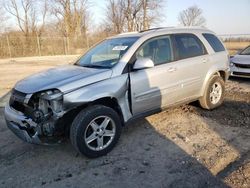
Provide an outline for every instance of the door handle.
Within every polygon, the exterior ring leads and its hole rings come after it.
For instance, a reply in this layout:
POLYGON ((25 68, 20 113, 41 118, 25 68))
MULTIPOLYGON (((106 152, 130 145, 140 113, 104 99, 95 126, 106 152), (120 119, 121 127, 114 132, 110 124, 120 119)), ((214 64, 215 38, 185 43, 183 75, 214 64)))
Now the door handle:
POLYGON ((203 59, 202 60, 203 63, 207 63, 208 60, 205 58, 203 59))
POLYGON ((174 72, 178 69, 174 67, 170 67, 168 70, 168 72, 174 72))

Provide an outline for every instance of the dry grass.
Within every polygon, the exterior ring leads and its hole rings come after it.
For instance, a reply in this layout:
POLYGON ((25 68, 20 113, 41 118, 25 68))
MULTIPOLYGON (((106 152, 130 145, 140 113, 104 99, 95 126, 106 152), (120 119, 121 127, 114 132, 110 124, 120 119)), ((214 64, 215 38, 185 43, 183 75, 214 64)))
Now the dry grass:
POLYGON ((228 50, 231 55, 235 54, 238 51, 245 48, 250 45, 250 42, 224 42, 224 44, 228 50))

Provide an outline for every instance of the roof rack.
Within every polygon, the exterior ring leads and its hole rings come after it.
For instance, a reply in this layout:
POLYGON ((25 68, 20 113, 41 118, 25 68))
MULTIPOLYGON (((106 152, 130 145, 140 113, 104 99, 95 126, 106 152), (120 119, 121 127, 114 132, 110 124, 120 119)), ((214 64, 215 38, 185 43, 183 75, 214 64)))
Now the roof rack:
POLYGON ((172 27, 159 27, 157 28, 153 28, 145 30, 142 30, 138 32, 141 33, 149 31, 154 31, 162 29, 174 28, 172 27))
POLYGON ((139 32, 135 31, 133 32, 126 32, 118 34, 119 36, 129 34, 135 34, 139 32))

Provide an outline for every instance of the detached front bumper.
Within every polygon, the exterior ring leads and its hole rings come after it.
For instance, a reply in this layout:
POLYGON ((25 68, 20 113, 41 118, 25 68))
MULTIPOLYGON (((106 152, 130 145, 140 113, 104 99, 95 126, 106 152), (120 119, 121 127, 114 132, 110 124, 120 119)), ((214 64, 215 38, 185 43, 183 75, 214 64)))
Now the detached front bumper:
POLYGON ((24 141, 30 143, 37 144, 41 144, 41 141, 39 137, 38 138, 39 132, 39 128, 37 124, 31 119, 27 117, 21 112, 19 112, 13 109, 7 104, 5 107, 5 112, 4 110, 5 116, 5 118, 8 128, 13 131, 14 134, 24 141))

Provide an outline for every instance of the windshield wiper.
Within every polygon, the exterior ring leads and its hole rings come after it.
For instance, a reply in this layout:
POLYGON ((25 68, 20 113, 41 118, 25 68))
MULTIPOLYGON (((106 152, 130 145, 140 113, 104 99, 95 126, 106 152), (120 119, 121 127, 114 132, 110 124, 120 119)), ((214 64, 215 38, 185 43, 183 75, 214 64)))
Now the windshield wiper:
POLYGON ((82 67, 92 68, 96 68, 109 69, 110 67, 103 66, 99 65, 82 65, 82 67))

